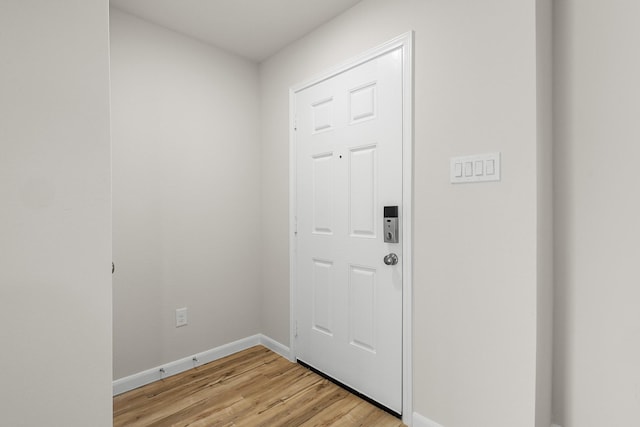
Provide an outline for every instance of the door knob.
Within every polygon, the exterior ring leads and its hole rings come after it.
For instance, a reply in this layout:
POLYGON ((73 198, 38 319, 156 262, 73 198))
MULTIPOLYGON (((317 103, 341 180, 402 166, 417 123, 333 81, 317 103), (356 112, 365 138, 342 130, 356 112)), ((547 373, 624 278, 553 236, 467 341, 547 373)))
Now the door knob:
POLYGON ((387 265, 396 265, 398 262, 398 256, 394 253, 390 253, 384 257, 384 263, 387 265))

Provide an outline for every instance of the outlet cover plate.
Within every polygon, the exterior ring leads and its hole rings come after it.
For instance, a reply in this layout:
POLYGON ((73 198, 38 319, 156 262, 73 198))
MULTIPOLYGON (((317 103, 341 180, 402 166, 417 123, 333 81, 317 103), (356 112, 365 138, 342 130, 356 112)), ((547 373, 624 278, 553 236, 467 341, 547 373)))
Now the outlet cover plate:
POLYGON ((186 307, 182 308, 176 309, 175 315, 176 321, 176 327, 180 327, 185 326, 188 324, 187 313, 187 308, 186 307))

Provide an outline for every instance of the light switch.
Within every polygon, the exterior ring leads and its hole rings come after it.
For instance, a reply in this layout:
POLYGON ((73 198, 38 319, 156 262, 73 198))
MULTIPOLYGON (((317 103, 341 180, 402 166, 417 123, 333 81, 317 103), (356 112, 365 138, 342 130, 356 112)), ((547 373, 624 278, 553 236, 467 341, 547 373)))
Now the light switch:
POLYGON ((480 176, 483 175, 484 171, 483 172, 484 166, 484 161, 480 160, 476 160, 478 161, 475 161, 474 169, 475 173, 476 176, 480 176))
POLYGON ((465 176, 468 177, 472 176, 473 174, 473 163, 469 161, 467 162, 465 162, 465 176))
POLYGON ((497 152, 465 156, 450 158, 450 183, 466 183, 492 181, 501 181, 501 153, 497 152))
POLYGON ((489 175, 494 175, 495 173, 495 161, 492 159, 490 159, 486 161, 486 174, 489 175))
POLYGON ((462 163, 458 162, 455 164, 454 176, 457 177, 462 177, 463 174, 462 163))

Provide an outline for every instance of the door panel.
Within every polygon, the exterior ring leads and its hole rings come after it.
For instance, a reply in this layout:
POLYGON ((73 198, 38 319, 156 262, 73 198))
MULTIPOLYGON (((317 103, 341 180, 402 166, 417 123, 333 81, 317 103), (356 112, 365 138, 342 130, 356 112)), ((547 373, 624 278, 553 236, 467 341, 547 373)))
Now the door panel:
POLYGON ((313 233, 329 235, 332 234, 332 202, 335 198, 334 191, 334 186, 332 182, 332 163, 333 157, 332 153, 323 153, 312 156, 313 174, 312 180, 313 204, 313 233))
POLYGON ((314 259, 313 274, 313 305, 312 324, 314 330, 332 336, 332 329, 331 325, 332 315, 331 305, 332 287, 334 282, 333 277, 333 262, 314 259))
POLYGON ((350 149, 349 156, 349 193, 348 193, 350 228, 350 235, 353 237, 376 238, 376 232, 378 223, 377 206, 377 168, 376 145, 371 145, 367 146, 350 149))
POLYGON ((382 230, 383 206, 398 206, 402 211, 402 51, 398 49, 387 53, 296 93, 296 211, 298 227, 296 242, 297 299, 295 304, 297 321, 296 352, 299 359, 399 413, 402 406, 402 243, 384 243, 382 230), (396 253, 400 259, 397 265, 385 265, 382 258, 390 252, 396 253))
POLYGON ((349 340, 350 344, 371 352, 375 354, 376 350, 375 339, 377 334, 375 321, 376 317, 376 271, 370 268, 355 266, 350 266, 349 285, 349 313, 350 317, 349 322, 349 340))

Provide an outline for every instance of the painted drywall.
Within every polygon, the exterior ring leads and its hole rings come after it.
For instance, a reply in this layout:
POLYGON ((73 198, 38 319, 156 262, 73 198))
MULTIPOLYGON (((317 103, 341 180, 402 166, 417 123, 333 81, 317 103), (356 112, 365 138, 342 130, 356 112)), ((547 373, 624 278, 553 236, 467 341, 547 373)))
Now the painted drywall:
POLYGON ((113 240, 116 271, 114 278, 114 380, 255 334, 260 332, 260 177, 258 77, 256 64, 112 8, 111 19, 111 56, 113 155, 113 240), (175 308, 188 307, 188 326, 175 328, 175 308))
POLYGON ((539 346, 550 345, 548 332, 538 333, 538 313, 549 309, 538 307, 539 285, 549 279, 538 275, 551 267, 539 267, 537 228, 546 223, 537 216, 545 210, 547 193, 538 191, 538 176, 550 166, 538 164, 539 142, 545 136, 538 134, 538 93, 536 1, 501 0, 482 1, 366 0, 261 64, 260 79, 262 118, 263 281, 263 333, 285 344, 289 341, 289 277, 288 254, 288 88, 351 57, 407 31, 415 30, 415 85, 414 336, 414 411, 447 427, 486 426, 532 426, 549 416, 536 406, 536 389, 545 386, 537 375, 539 346), (449 157, 495 151, 502 152, 502 182, 496 183, 453 185, 449 183, 449 157))
POLYGON ((108 42, 108 1, 81 2, 64 0, 54 2, 9 0, 0 2, 0 165, 0 298, 0 364, 3 368, 0 392, 2 426, 110 426, 112 418, 111 389, 111 231, 108 42))
POLYGON ((640 3, 629 0, 566 0, 555 2, 555 122, 556 314, 554 393, 554 422, 565 427, 626 426, 640 425, 640 298, 639 250, 640 232, 640 193, 638 189, 637 160, 640 156, 640 129, 637 124, 640 111, 640 58, 637 54, 640 29, 636 21, 640 13, 640 3))

